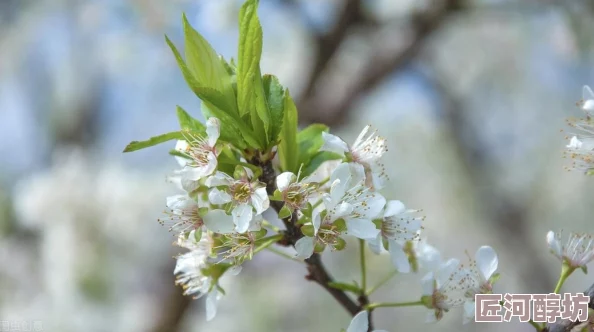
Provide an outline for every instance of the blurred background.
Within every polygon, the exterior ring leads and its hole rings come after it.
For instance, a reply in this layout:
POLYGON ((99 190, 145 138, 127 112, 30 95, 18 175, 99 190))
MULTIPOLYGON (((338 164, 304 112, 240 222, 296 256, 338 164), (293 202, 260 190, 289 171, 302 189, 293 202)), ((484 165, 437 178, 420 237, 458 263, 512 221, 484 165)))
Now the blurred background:
MULTIPOLYGON (((171 245, 175 238, 156 222, 165 207, 165 197, 178 192, 164 180, 178 165, 167 153, 173 143, 129 154, 120 153, 127 143, 177 129, 175 106, 180 105, 202 120, 199 101, 187 87, 164 40, 164 33, 182 48, 181 13, 185 12, 193 26, 227 59, 236 53, 239 0, 0 0, 0 264, 0 321, 42 321, 44 331, 148 331, 152 332, 213 331, 337 331, 348 326, 351 318, 318 285, 304 280, 305 268, 265 251, 245 266, 243 273, 227 282, 227 296, 220 301, 218 317, 206 324, 202 299, 193 301, 174 286, 174 255, 183 251, 171 245)), ((275 73, 297 99, 301 125, 322 121, 351 143, 365 124, 373 124, 389 142, 386 163, 391 182, 384 194, 426 214, 425 236, 448 257, 464 258, 482 245, 491 245, 499 254, 501 278, 494 291, 501 293, 549 293, 555 286, 560 264, 547 250, 545 238, 547 230, 592 231, 594 180, 578 172, 566 172, 564 118, 581 115, 575 104, 581 97, 582 84, 594 84, 594 1, 480 0, 261 0, 259 11, 264 31, 263 73, 275 73)), ((374 314, 376 328, 392 331, 426 330, 424 308, 377 309, 374 314)), ((399 276, 372 297, 372 301, 412 301, 420 295, 419 275, 399 276)), ((340 281, 359 280, 355 241, 343 252, 323 254, 330 272, 340 281)), ((527 323, 461 325, 461 310, 448 313, 434 331, 533 331, 527 323)), ((371 256, 370 285, 392 270, 387 256, 371 256)), ((576 271, 563 291, 584 291, 594 279, 576 271)))

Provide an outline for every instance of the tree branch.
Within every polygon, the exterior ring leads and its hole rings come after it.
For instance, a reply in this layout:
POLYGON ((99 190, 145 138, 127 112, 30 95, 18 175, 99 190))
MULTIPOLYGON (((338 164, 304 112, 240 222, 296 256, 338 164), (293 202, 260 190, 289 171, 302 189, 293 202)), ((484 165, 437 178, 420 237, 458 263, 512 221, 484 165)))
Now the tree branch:
MULTIPOLYGON (((311 257, 305 260, 308 272, 306 279, 317 283, 325 289, 329 294, 333 296, 338 303, 353 316, 363 310, 363 306, 369 303, 367 296, 363 294, 358 298, 358 304, 343 291, 330 287, 330 283, 334 281, 326 269, 319 254, 314 253, 311 257)), ((282 220, 286 228, 284 235, 284 239, 278 243, 286 246, 294 246, 297 241, 303 236, 300 231, 297 225, 297 214, 295 212, 289 217, 282 220)), ((266 184, 267 191, 269 195, 273 195, 276 188, 275 181, 276 177, 276 173, 273 168, 271 161, 266 161, 264 164, 255 159, 250 163, 262 167, 263 172, 259 180, 266 184)), ((283 205, 281 202, 271 201, 271 205, 278 213, 283 205)), ((369 330, 370 332, 373 328, 370 318, 369 330)))
MULTIPOLYGON (((553 324, 549 324, 542 332, 571 332, 575 328, 587 322, 581 322, 579 321, 573 322, 569 320, 562 320, 553 324)), ((583 293, 591 298, 588 306, 590 309, 594 309, 594 283, 583 293)))
MULTIPOLYGON (((344 123, 352 106, 357 99, 380 84, 384 79, 395 71, 402 68, 412 60, 421 49, 427 39, 446 22, 451 15, 463 8, 463 0, 445 0, 442 5, 431 6, 428 10, 412 16, 412 40, 401 52, 391 55, 387 55, 382 52, 375 52, 364 65, 363 75, 359 77, 347 88, 348 92, 344 94, 343 98, 324 107, 319 106, 326 104, 324 91, 313 92, 316 82, 310 82, 306 89, 306 93, 299 99, 300 121, 304 123, 311 123, 318 122, 333 125, 344 123)), ((317 80, 321 74, 323 68, 317 70, 317 80)))

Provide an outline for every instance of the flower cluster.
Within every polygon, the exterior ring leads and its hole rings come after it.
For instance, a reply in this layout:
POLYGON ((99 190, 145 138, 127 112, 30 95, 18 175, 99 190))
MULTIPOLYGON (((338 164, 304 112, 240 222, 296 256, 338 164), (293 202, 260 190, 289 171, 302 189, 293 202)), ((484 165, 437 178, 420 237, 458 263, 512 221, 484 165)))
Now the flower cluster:
MULTIPOLYGON (((218 56, 205 39, 183 18, 187 54, 192 54, 184 60, 175 46, 167 39, 186 80, 201 101, 206 124, 199 122, 178 106, 177 114, 181 130, 130 143, 124 151, 134 151, 172 140, 178 140, 172 153, 181 167, 168 178, 182 192, 167 198, 165 218, 158 220, 177 236, 177 245, 188 251, 178 256, 174 274, 185 295, 197 298, 206 296, 207 321, 215 316, 217 303, 224 291, 219 283, 222 276, 239 274, 242 264, 264 249, 307 264, 310 278, 330 290, 338 301, 354 315, 347 332, 367 332, 371 324, 368 311, 381 307, 424 306, 429 309, 427 322, 439 321, 445 313, 455 308, 463 309, 463 323, 471 322, 475 314, 475 295, 492 293, 498 277, 498 256, 491 246, 481 246, 466 264, 455 258, 443 259, 440 252, 421 238, 425 218, 399 200, 388 199, 380 192, 389 182, 382 158, 388 150, 386 142, 371 126, 366 126, 352 145, 330 132, 326 126, 316 123, 299 131, 296 106, 289 93, 272 74, 261 76, 259 65, 261 52, 261 28, 257 15, 258 0, 247 0, 240 12, 240 39, 237 65, 218 56), (401 303, 369 303, 369 297, 380 285, 367 289, 365 255, 367 246, 376 254, 387 252, 397 273, 425 273, 420 280, 423 292, 417 301, 401 303), (350 239, 359 241, 362 276, 361 285, 336 282, 327 274, 319 256, 324 250, 341 251, 348 245, 350 239), (262 216, 270 208, 286 227, 283 231, 262 216), (275 244, 294 247, 296 256, 289 256, 270 247, 275 244), (335 294, 344 290, 358 294, 358 305, 345 294, 335 294)), ((567 150, 574 162, 573 167, 589 172, 594 169, 594 92, 585 86, 583 100, 578 103, 587 118, 568 122, 580 132, 571 137, 567 150)), ((594 259, 594 241, 590 235, 572 234, 566 244, 560 243, 560 236, 551 232, 546 236, 551 250, 562 262, 562 274, 555 290, 556 294, 567 277, 578 267, 586 271, 586 265, 594 259)))
POLYGON ((178 237, 177 245, 190 251, 176 257, 177 262, 174 272, 177 276, 176 283, 184 288, 184 295, 193 295, 196 299, 208 294, 206 302, 207 321, 215 317, 216 305, 223 293, 218 281, 224 275, 236 275, 241 269, 241 263, 247 258, 251 258, 258 242, 267 233, 262 228, 262 213, 268 208, 270 203, 264 184, 255 179, 250 169, 238 166, 233 176, 218 170, 218 141, 220 133, 220 121, 212 116, 206 123, 205 136, 199 136, 195 133, 184 134, 188 140, 179 140, 174 148, 178 152, 175 156, 182 168, 169 178, 184 193, 171 196, 166 199, 166 217, 158 220, 178 237))

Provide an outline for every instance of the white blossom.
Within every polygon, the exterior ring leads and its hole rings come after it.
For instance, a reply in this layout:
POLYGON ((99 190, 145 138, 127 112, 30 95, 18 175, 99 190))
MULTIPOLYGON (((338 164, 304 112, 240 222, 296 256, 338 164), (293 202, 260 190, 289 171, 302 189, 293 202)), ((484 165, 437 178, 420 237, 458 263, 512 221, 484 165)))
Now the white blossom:
POLYGON ((296 175, 291 172, 283 172, 276 177, 276 182, 277 188, 281 193, 283 201, 288 208, 292 211, 304 208, 310 198, 315 192, 317 186, 306 178, 299 180, 300 174, 296 175))
POLYGON ((462 288, 465 292, 466 301, 464 304, 464 312, 463 323, 466 324, 473 320, 475 316, 475 294, 488 294, 492 293, 495 273, 498 267, 498 256, 492 247, 488 246, 482 246, 477 251, 475 255, 475 259, 470 259, 469 267, 463 267, 459 272, 459 278, 462 288))
MULTIPOLYGON (((194 230, 186 237, 180 234, 177 244, 180 246, 190 250, 190 251, 177 257, 177 262, 174 271, 174 275, 176 275, 176 285, 181 285, 184 290, 183 294, 188 296, 192 295, 195 300, 207 294, 206 303, 206 318, 208 322, 215 317, 217 308, 217 303, 221 296, 216 285, 218 279, 214 280, 212 276, 205 275, 203 271, 211 266, 209 259, 213 250, 213 240, 208 234, 204 234, 197 243, 194 239, 194 230)), ((237 275, 240 271, 242 267, 230 268, 224 273, 237 275)))
POLYGON ((465 302, 464 292, 461 288, 459 284, 460 262, 456 259, 451 259, 441 264, 435 271, 430 272, 421 280, 423 292, 423 302, 433 310, 428 314, 425 321, 429 323, 440 320, 443 316, 443 314, 453 308, 462 306, 465 302))
POLYGON ((363 129, 351 147, 344 141, 340 137, 324 132, 322 134, 324 140, 324 144, 320 150, 323 151, 328 151, 344 155, 346 154, 352 162, 362 165, 364 168, 366 176, 366 185, 375 190, 383 189, 388 180, 383 163, 381 163, 381 158, 387 150, 386 140, 382 137, 378 136, 375 130, 371 132, 372 128, 368 125, 363 129))
POLYGON ((353 163, 341 163, 332 174, 330 180, 332 184, 329 193, 322 195, 326 210, 326 214, 322 222, 323 225, 330 224, 339 219, 343 219, 346 223, 347 230, 346 234, 352 235, 361 239, 373 239, 377 237, 380 232, 376 227, 372 220, 380 214, 385 205, 386 201, 384 197, 378 193, 370 191, 370 189, 364 185, 365 176, 363 166, 353 163))
MULTIPOLYGON (((217 172, 212 176, 207 178, 205 184, 212 188, 208 194, 209 201, 213 204, 218 205, 224 205, 229 204, 229 207, 225 209, 230 212, 237 232, 242 233, 246 232, 255 221, 255 216, 261 215, 264 211, 268 209, 270 204, 267 192, 264 184, 257 181, 251 181, 247 178, 243 178, 238 180, 222 172, 217 172)), ((216 223, 216 219, 212 219, 213 223, 216 223)), ((225 228, 225 225, 220 226, 225 228)))
POLYGON ((186 195, 176 195, 167 197, 166 203, 168 210, 164 213, 168 216, 165 218, 158 219, 159 223, 169 227, 169 231, 173 231, 177 233, 183 233, 201 228, 205 225, 203 219, 199 213, 199 206, 196 201, 186 195))
POLYGON ((425 218, 414 216, 414 213, 419 211, 407 209, 401 201, 393 200, 386 204, 381 221, 380 232, 376 238, 368 241, 370 247, 374 252, 379 253, 384 238, 388 243, 388 250, 391 256, 393 263, 399 272, 404 273, 409 273, 411 268, 408 256, 405 251, 405 246, 408 241, 416 241, 419 237, 419 233, 422 228, 421 221, 425 218))
POLYGON ((200 179, 213 174, 216 169, 218 164, 217 159, 217 152, 215 147, 220 135, 220 123, 217 118, 211 117, 206 122, 206 137, 197 136, 191 133, 183 133, 187 140, 179 140, 176 144, 175 149, 187 158, 175 156, 182 169, 176 172, 177 178, 173 177, 174 181, 178 179, 181 183, 183 189, 190 191, 194 189, 194 183, 200 179))
MULTIPOLYGON (((362 311, 355 315, 351 321, 349 326, 346 331, 347 332, 367 332, 369 328, 369 316, 367 311, 362 311)), ((372 332, 386 332, 388 331, 382 330, 375 330, 372 332)))
POLYGON ((547 238, 548 245, 552 253, 564 263, 573 268, 581 268, 586 269, 587 264, 594 260, 594 240, 593 236, 589 234, 571 233, 564 245, 562 241, 560 233, 555 233, 552 231, 548 231, 547 238))

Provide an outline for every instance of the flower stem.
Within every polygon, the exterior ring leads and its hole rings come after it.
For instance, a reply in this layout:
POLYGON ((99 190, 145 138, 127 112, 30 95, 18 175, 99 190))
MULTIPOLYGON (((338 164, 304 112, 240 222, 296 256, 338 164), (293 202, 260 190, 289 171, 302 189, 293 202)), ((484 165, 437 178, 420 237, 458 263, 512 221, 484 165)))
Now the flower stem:
POLYGON ((366 311, 367 310, 372 310, 376 308, 385 307, 403 307, 416 306, 420 306, 424 305, 422 301, 416 301, 412 302, 402 302, 398 303, 394 302, 378 303, 372 303, 365 306, 366 311))
POLYGON ((282 239, 284 235, 280 234, 279 234, 271 236, 267 237, 266 237, 256 241, 257 248, 253 251, 253 255, 259 252, 273 244, 282 239))
POLYGON ((319 181, 319 185, 320 187, 326 184, 330 179, 330 177, 326 177, 325 179, 320 182, 319 181))
POLYGON ((567 264, 563 262, 562 269, 562 270, 557 284, 553 292, 559 294, 560 290, 562 287, 567 278, 575 271, 575 268, 571 267, 567 264))
POLYGON ((361 239, 359 240, 360 248, 360 252, 361 272, 361 290, 362 294, 366 294, 367 284, 366 268, 365 249, 365 241, 361 239))
POLYGON ((272 247, 267 247, 266 250, 267 250, 278 255, 279 256, 301 263, 304 263, 304 261, 292 256, 277 249, 272 247))
POLYGON ((399 271, 395 270, 389 274, 377 284, 369 289, 366 293, 367 296, 371 295, 373 293, 378 289, 384 285, 396 275, 399 273, 397 272, 399 271))
POLYGON ((276 232, 280 232, 281 231, 279 227, 273 225, 269 222, 267 220, 263 220, 262 222, 262 226, 267 227, 268 227, 274 231, 276 232))
POLYGON ((528 323, 533 326, 536 330, 537 332, 541 332, 543 329, 540 325, 532 320, 529 320, 528 323))

